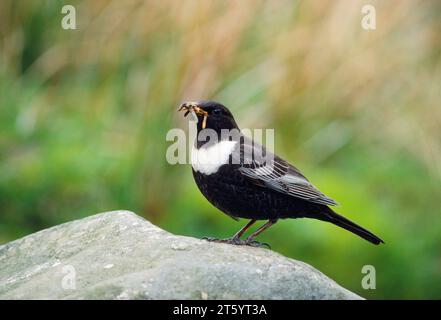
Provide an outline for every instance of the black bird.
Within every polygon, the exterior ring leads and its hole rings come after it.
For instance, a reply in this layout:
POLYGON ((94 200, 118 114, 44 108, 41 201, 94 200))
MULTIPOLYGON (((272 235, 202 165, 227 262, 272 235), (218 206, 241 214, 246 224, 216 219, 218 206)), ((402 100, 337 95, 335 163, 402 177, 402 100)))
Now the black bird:
POLYGON ((240 132, 232 114, 224 105, 211 101, 185 102, 180 106, 179 111, 186 111, 185 116, 191 113, 197 116, 197 131, 198 135, 192 151, 192 168, 195 181, 198 187, 207 200, 220 210, 235 219, 242 218, 251 220, 232 237, 227 239, 206 238, 211 241, 257 246, 263 245, 253 239, 280 219, 291 218, 312 218, 332 223, 349 231, 376 245, 384 242, 377 236, 351 221, 333 211, 330 207, 338 204, 314 187, 298 169, 276 155, 269 152, 264 147, 245 136, 240 132), (245 240, 240 239, 244 232, 258 220, 269 220, 245 240))

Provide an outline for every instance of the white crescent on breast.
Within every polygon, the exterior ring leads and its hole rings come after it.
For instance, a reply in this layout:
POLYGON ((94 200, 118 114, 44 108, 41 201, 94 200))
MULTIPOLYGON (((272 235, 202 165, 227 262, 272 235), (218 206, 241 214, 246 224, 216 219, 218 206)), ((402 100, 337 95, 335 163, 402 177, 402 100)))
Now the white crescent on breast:
POLYGON ((237 142, 238 141, 221 141, 213 145, 206 147, 202 146, 202 147, 198 149, 193 146, 191 157, 191 163, 194 170, 203 174, 208 175, 216 173, 221 166, 228 163, 229 157, 233 151, 237 142))

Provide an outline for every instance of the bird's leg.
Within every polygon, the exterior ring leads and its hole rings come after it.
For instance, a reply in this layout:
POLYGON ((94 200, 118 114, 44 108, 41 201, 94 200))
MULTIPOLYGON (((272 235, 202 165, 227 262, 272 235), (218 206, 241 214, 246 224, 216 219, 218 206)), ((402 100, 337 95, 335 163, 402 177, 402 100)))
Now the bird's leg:
POLYGON ((270 227, 277 222, 277 219, 270 219, 272 220, 268 220, 267 222, 254 232, 248 237, 246 238, 245 243, 246 244, 251 246, 260 247, 265 246, 269 248, 270 248, 270 245, 267 243, 261 243, 253 239, 257 236, 270 227))
POLYGON ((245 232, 256 222, 256 220, 252 219, 232 237, 231 238, 223 239, 219 239, 208 237, 201 238, 203 239, 212 242, 226 243, 235 244, 244 244, 242 240, 240 240, 240 238, 243 234, 245 232))
POLYGON ((234 239, 240 239, 241 236, 257 221, 254 219, 252 219, 231 238, 234 239))

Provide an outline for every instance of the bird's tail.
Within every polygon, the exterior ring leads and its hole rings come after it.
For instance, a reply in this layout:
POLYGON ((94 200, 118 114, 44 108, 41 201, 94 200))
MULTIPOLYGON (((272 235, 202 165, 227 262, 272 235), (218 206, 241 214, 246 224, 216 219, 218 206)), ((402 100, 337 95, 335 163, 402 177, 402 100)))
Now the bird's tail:
POLYGON ((328 207, 327 210, 323 211, 319 216, 315 216, 315 218, 324 221, 330 222, 351 232, 372 243, 376 245, 380 244, 385 242, 384 241, 369 231, 365 229, 346 218, 338 214, 328 207))

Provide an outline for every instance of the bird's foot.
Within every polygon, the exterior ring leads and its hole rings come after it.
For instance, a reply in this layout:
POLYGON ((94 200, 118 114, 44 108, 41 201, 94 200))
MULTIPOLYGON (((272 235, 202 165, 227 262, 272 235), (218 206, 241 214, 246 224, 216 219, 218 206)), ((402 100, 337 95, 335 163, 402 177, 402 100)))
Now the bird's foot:
POLYGON ((210 242, 223 243, 238 245, 245 245, 245 241, 240 239, 236 237, 229 238, 223 239, 219 239, 211 237, 203 237, 202 240, 205 240, 210 242))
POLYGON ((256 247, 260 247, 260 248, 264 247, 268 249, 271 249, 271 246, 267 243, 263 242, 259 242, 250 238, 246 238, 248 239, 244 240, 244 244, 249 246, 256 247))
POLYGON ((223 243, 237 245, 245 245, 255 247, 264 247, 270 249, 271 249, 271 246, 267 243, 259 242, 255 240, 248 238, 244 240, 239 239, 241 238, 235 237, 223 239, 219 239, 211 237, 203 237, 202 240, 205 240, 211 242, 219 243, 223 243))

